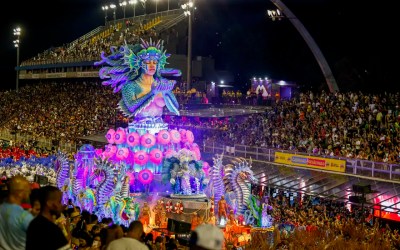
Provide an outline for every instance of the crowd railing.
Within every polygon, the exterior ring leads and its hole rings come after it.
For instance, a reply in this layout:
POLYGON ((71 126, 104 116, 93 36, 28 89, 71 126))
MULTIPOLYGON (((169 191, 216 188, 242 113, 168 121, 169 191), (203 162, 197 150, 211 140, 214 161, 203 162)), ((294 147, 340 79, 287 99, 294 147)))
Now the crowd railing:
MULTIPOLYGON (((37 147, 42 148, 51 149, 54 145, 53 140, 45 137, 38 137, 30 135, 25 133, 20 132, 10 133, 12 132, 8 129, 0 129, 0 139, 17 142, 24 141, 35 141, 37 146, 37 147)), ((76 143, 63 142, 59 142, 57 147, 56 145, 57 150, 62 150, 60 151, 71 153, 75 153, 77 149, 76 147, 76 143)))
POLYGON ((227 153, 239 157, 250 158, 261 161, 274 162, 275 158, 275 152, 288 153, 298 155, 318 157, 329 159, 345 160, 346 164, 345 173, 351 175, 373 178, 378 179, 396 181, 400 181, 400 164, 395 163, 379 162, 352 158, 340 157, 334 157, 323 155, 314 154, 295 151, 284 150, 273 148, 259 147, 236 144, 233 146, 229 146, 214 142, 210 143, 204 142, 202 146, 203 148, 203 152, 216 154, 227 153))

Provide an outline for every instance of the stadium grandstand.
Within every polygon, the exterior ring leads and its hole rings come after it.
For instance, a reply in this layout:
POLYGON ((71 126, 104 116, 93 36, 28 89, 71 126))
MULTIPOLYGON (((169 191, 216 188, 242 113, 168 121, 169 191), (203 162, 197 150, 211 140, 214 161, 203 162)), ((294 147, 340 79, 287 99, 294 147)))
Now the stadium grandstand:
MULTIPOLYGON (((22 84, 37 81, 46 81, 73 80, 78 81, 97 80, 99 67, 94 66, 94 62, 99 60, 101 52, 110 53, 110 47, 114 46, 118 47, 124 43, 135 44, 142 39, 147 40, 151 38, 154 40, 164 40, 164 47, 172 56, 168 67, 181 69, 183 78, 182 80, 186 80, 187 50, 187 35, 188 23, 183 8, 170 10, 153 13, 140 15, 133 17, 113 20, 106 22, 105 26, 100 26, 94 29, 74 40, 61 46, 50 48, 38 54, 34 57, 21 62, 20 67, 16 67, 19 71, 19 78, 22 84)), ((215 76, 214 60, 210 58, 205 58, 198 56, 192 62, 192 77, 201 81, 209 80, 205 76, 215 76)), ((200 83, 202 87, 205 83, 200 83)))

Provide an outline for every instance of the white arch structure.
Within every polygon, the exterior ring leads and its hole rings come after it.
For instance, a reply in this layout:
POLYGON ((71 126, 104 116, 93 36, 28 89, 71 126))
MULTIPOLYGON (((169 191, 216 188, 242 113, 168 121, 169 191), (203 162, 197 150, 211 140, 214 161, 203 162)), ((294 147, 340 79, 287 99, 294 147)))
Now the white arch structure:
POLYGON ((321 51, 312 37, 305 27, 286 5, 279 0, 270 0, 290 21, 301 35, 311 50, 319 65, 325 78, 327 84, 331 93, 335 92, 340 90, 330 68, 326 60, 321 51))

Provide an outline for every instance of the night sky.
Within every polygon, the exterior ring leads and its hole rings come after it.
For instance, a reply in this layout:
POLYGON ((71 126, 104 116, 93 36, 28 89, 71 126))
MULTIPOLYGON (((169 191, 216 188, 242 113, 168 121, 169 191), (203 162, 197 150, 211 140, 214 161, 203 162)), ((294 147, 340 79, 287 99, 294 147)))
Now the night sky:
MULTIPOLYGON (((267 17, 266 10, 276 8, 269 0, 197 0, 194 26, 193 55, 211 56, 216 59, 217 69, 228 70, 234 73, 236 85, 248 84, 251 77, 268 77, 296 82, 300 85, 315 89, 325 88, 325 82, 320 69, 313 55, 300 35, 289 20, 273 21, 267 17)), ((308 30, 320 48, 333 72, 341 90, 356 90, 383 91, 400 90, 400 85, 397 81, 399 45, 397 20, 393 1, 311 0, 283 0, 308 30)), ((14 39, 12 29, 19 24, 23 30, 20 60, 28 59, 53 46, 58 46, 70 42, 95 28, 104 24, 104 12, 100 9, 104 1, 94 0, 64 0, 52 1, 42 0, 40 1, 10 1, 11 8, 4 8, 3 12, 9 11, 11 17, 2 16, 0 48, 2 81, 0 88, 5 89, 15 86, 16 51, 11 43, 14 39)), ((158 11, 166 10, 166 0, 159 0, 158 11)), ((155 10, 155 4, 150 0, 148 11, 155 10)), ((170 0, 170 7, 178 6, 178 0, 170 0)), ((132 16, 132 8, 126 8, 126 16, 132 16)), ((116 18, 122 18, 123 13, 120 9, 116 18)))

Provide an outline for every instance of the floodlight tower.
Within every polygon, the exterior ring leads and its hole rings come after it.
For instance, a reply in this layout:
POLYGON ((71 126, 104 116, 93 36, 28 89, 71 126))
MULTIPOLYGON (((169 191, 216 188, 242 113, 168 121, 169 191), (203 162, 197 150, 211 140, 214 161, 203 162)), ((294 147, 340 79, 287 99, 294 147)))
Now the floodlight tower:
POLYGON ((133 17, 137 16, 136 15, 136 5, 138 1, 139 0, 129 0, 128 4, 129 3, 131 6, 132 4, 133 12, 133 17))
POLYGON ((102 9, 105 13, 105 18, 104 16, 105 22, 105 27, 107 23, 107 16, 108 18, 107 13, 107 11, 109 8, 107 5, 106 6, 102 6, 102 9))
POLYGON ((191 76, 192 56, 192 21, 193 23, 192 16, 192 12, 195 7, 194 4, 193 0, 189 0, 186 4, 181 5, 181 7, 184 11, 184 15, 188 17, 188 40, 187 49, 188 47, 187 54, 187 80, 187 89, 189 90, 191 86, 191 76))
POLYGON ((110 4, 109 8, 113 10, 113 13, 114 25, 116 24, 116 5, 114 4, 110 4))
POLYGON ((22 28, 18 27, 14 29, 13 28, 13 33, 15 37, 16 35, 16 40, 13 41, 14 47, 16 48, 17 52, 16 75, 16 92, 20 91, 19 90, 19 61, 20 43, 21 45, 20 41, 21 29, 22 28))
POLYGON ((125 13, 127 4, 127 1, 123 1, 118 4, 123 8, 123 17, 125 20, 126 15, 125 17, 125 13))

